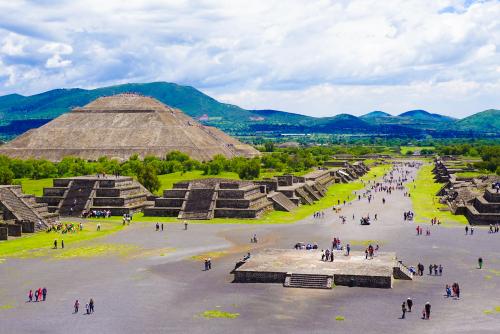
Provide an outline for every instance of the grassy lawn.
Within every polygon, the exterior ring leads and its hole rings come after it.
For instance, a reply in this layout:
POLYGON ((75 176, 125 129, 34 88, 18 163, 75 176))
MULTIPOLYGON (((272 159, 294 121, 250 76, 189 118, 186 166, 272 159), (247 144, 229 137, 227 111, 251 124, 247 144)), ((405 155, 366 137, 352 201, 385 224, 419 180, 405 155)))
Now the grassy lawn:
POLYGON ((23 179, 16 179, 14 180, 14 184, 21 184, 23 193, 27 194, 31 194, 37 196, 42 196, 43 194, 43 188, 50 187, 54 186, 53 185, 53 180, 52 178, 40 179, 36 180, 25 178, 21 178, 23 179))
POLYGON ((447 205, 439 204, 439 197, 435 195, 444 184, 434 182, 432 171, 433 167, 432 165, 424 165, 418 172, 415 181, 415 189, 411 183, 406 186, 410 190, 413 207, 415 214, 415 221, 421 223, 425 222, 430 223, 430 220, 435 217, 440 220, 442 224, 455 223, 467 224, 467 219, 462 215, 454 215, 449 211, 442 211, 447 208, 447 205))
POLYGON ((27 258, 43 256, 52 256, 56 258, 74 257, 75 256, 98 251, 100 252, 115 251, 102 245, 98 247, 90 247, 82 242, 102 237, 118 231, 124 228, 120 222, 109 220, 101 220, 101 231, 96 232, 96 222, 85 222, 83 231, 78 231, 74 233, 68 233, 64 234, 57 232, 51 232, 49 233, 43 232, 31 234, 23 234, 23 236, 15 239, 11 239, 7 241, 0 241, 0 258, 5 257, 27 258), (58 247, 60 247, 61 240, 64 240, 65 245, 65 249, 52 250, 54 239, 58 239, 58 247))
MULTIPOLYGON (((312 215, 314 212, 331 208, 339 202, 343 202, 344 200, 348 201, 354 199, 353 192, 364 188, 364 185, 360 179, 353 182, 344 184, 340 183, 330 186, 325 197, 311 205, 301 205, 292 212, 276 211, 271 211, 256 219, 216 218, 209 220, 197 220, 189 221, 189 223, 212 224, 218 223, 223 224, 274 224, 293 223, 312 215)), ((158 222, 162 223, 183 223, 183 221, 173 217, 145 217, 141 212, 133 215, 133 221, 147 222, 154 223, 158 222)), ((386 164, 374 167, 362 178, 365 182, 380 178, 390 169, 392 165, 386 164)), ((117 222, 121 221, 122 217, 111 217, 105 221, 113 220, 117 222)))
POLYGON ((412 151, 413 152, 423 150, 421 149, 433 150, 436 148, 432 146, 401 146, 400 149, 401 154, 405 156, 408 151, 412 151))
POLYGON ((477 177, 490 175, 494 175, 494 174, 486 172, 482 172, 473 171, 469 172, 465 172, 457 173, 455 174, 457 178, 473 178, 477 177))

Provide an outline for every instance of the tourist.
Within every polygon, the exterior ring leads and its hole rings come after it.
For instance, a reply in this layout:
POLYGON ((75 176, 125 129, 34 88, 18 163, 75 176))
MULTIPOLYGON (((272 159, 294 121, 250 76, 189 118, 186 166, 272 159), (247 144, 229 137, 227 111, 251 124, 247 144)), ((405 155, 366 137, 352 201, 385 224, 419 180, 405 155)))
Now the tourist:
POLYGON ((64 249, 64 240, 61 240, 61 249, 64 249))
POLYGON ((413 303, 412 299, 409 297, 408 296, 406 303, 407 303, 408 311, 409 312, 411 312, 411 310, 413 303))
POLYGON ((450 298, 452 294, 450 286, 447 283, 445 289, 447 298, 450 298))
POLYGON ((328 261, 330 256, 330 250, 328 249, 326 249, 325 254, 325 261, 328 261))
POLYGON ((208 269, 208 261, 206 258, 204 261, 204 270, 207 271, 208 269))
POLYGON ((325 259, 325 254, 324 250, 321 250, 322 254, 321 257, 321 261, 324 261, 325 259))
POLYGON ((78 300, 76 300, 74 304, 74 312, 75 314, 78 313, 79 309, 79 305, 80 305, 78 300))
POLYGON ((471 225, 470 231, 470 235, 473 235, 474 231, 474 227, 472 226, 471 225))
POLYGON ((465 234, 468 235, 468 232, 469 228, 467 225, 465 228, 465 234))
POLYGON ((402 304, 402 314, 401 319, 405 319, 406 308, 406 304, 404 301, 402 304))
POLYGON ((185 220, 184 225, 184 230, 187 230, 188 228, 188 224, 185 220))
POLYGON ((94 313, 94 302, 92 298, 90 298, 89 305, 90 313, 94 313))
POLYGON ((97 231, 100 231, 101 227, 101 224, 99 223, 97 223, 97 231))
POLYGON ((211 258, 208 258, 207 261, 209 271, 210 270, 212 266, 211 263, 211 258))
POLYGON ((438 267, 435 263, 433 266, 434 271, 434 275, 436 275, 437 277, 438 273, 438 267))
POLYGON ((86 314, 89 315, 90 313, 89 305, 87 302, 85 306, 86 312, 86 314))
POLYGON ((28 299, 29 297, 29 302, 32 302, 33 298, 33 292, 31 289, 29 292, 28 299))
POLYGON ((57 249, 57 240, 58 239, 54 240, 54 249, 57 249))
POLYGON ((442 276, 443 268, 443 267, 440 263, 439 268, 439 276, 442 276))
POLYGON ((48 290, 44 287, 42 290, 43 301, 46 301, 47 291, 48 290))
POLYGON ((38 297, 41 302, 42 300, 42 294, 43 296, 42 292, 42 288, 39 288, 38 291, 38 297))
POLYGON ((479 269, 482 269, 483 264, 483 260, 481 256, 478 260, 478 263, 479 269))
POLYGON ((432 274, 433 265, 431 263, 429 266, 429 275, 433 275, 432 274))
POLYGON ((460 288, 458 283, 455 283, 455 294, 457 299, 460 299, 460 288))
POLYGON ((365 259, 368 259, 368 249, 365 249, 365 259))
POLYGON ((350 248, 351 250, 350 245, 351 244, 347 244, 346 246, 347 256, 351 255, 350 254, 350 248))
POLYGON ((161 231, 165 230, 164 229, 164 225, 162 222, 161 227, 161 231))
POLYGON ((156 223, 155 228, 156 226, 156 231, 159 231, 159 223, 156 223))
POLYGON ((429 320, 430 318, 431 306, 430 302, 427 302, 425 305, 424 309, 425 311, 425 319, 429 320))
POLYGON ((35 302, 38 302, 39 294, 38 290, 36 289, 34 294, 35 296, 35 302))

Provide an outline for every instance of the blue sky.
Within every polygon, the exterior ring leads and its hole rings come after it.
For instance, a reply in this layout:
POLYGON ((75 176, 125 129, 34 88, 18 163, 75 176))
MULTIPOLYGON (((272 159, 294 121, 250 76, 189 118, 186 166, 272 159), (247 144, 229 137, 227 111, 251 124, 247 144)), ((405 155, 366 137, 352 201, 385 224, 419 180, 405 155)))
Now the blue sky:
POLYGON ((31 1, 0 0, 0 95, 15 93, 29 95, 56 88, 82 87, 91 88, 129 82, 167 81, 193 86, 222 101, 253 109, 264 108, 278 109, 315 116, 329 116, 340 113, 363 114, 372 110, 382 110, 394 114, 413 109, 423 109, 456 117, 463 117, 485 109, 500 107, 500 1, 429 0, 275 1, 271 0, 233 1, 125 1, 111 0, 65 1, 61 0, 31 1))

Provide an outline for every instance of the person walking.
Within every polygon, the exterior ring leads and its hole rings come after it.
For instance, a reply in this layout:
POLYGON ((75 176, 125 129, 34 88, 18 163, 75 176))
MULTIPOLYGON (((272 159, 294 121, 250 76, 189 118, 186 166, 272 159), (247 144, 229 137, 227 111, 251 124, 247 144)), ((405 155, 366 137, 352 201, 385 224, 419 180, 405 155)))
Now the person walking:
POLYGON ((64 240, 61 240, 61 249, 64 249, 64 240))
POLYGON ((430 319, 431 307, 431 306, 430 302, 427 302, 424 307, 425 313, 425 319, 428 320, 430 319))
POLYGON ((483 264, 483 260, 482 257, 479 257, 478 262, 479 269, 482 269, 483 264))
POLYGON ((433 265, 431 263, 429 266, 429 275, 433 275, 432 274, 433 265))
POLYGON ((467 225, 465 228, 465 234, 468 235, 468 232, 469 228, 467 225))
POLYGON ((90 313, 94 313, 94 303, 93 298, 90 298, 89 305, 90 313))
POLYGON ((208 266, 208 270, 212 269, 211 268, 211 258, 208 258, 207 260, 208 266))
POLYGON ((161 231, 165 230, 164 229, 164 225, 162 222, 161 227, 161 231))
POLYGON ((47 291, 46 287, 45 286, 42 290, 43 301, 46 301, 47 291))
POLYGON ((187 221, 184 221, 184 230, 187 230, 188 229, 188 225, 187 221))
POLYGON ((89 304, 87 302, 85 306, 87 316, 89 314, 90 314, 89 304))
POLYGON ((406 304, 407 303, 403 302, 401 308, 402 306, 402 314, 401 319, 405 319, 406 309, 406 304))
POLYGON ((408 311, 408 312, 412 312, 411 311, 413 305, 413 302, 411 298, 409 297, 408 296, 406 303, 407 303, 408 311))
POLYGON ((33 298, 33 292, 31 289, 29 292, 28 299, 29 297, 29 302, 32 302, 33 298))
POLYGON ((57 240, 58 239, 54 240, 54 249, 57 249, 57 240))
POLYGON ((438 271, 439 269, 439 276, 442 276, 443 271, 443 267, 440 263, 439 267, 438 271))
POLYGON ((75 314, 78 313, 79 309, 79 305, 80 305, 78 300, 76 300, 74 304, 74 312, 75 314))
POLYGON ((351 255, 350 254, 350 248, 351 250, 350 245, 351 244, 347 244, 346 246, 347 256, 351 255))

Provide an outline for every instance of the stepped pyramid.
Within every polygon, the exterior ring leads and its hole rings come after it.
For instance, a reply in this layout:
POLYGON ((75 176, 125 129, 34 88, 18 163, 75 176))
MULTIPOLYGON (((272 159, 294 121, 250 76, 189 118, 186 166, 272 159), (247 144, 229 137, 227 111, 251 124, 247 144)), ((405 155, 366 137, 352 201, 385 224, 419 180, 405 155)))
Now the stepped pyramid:
POLYGON ((84 106, 62 115, 39 128, 30 130, 8 143, 0 147, 0 153, 15 158, 42 158, 57 161, 66 156, 75 156, 90 160, 95 160, 102 156, 125 160, 135 153, 141 157, 152 155, 160 157, 173 150, 178 150, 187 154, 192 158, 202 161, 211 159, 215 154, 221 154, 229 158, 236 156, 252 157, 259 155, 258 151, 249 145, 244 144, 215 128, 204 126, 179 110, 171 108, 152 98, 135 94, 120 94, 99 98, 84 106))

